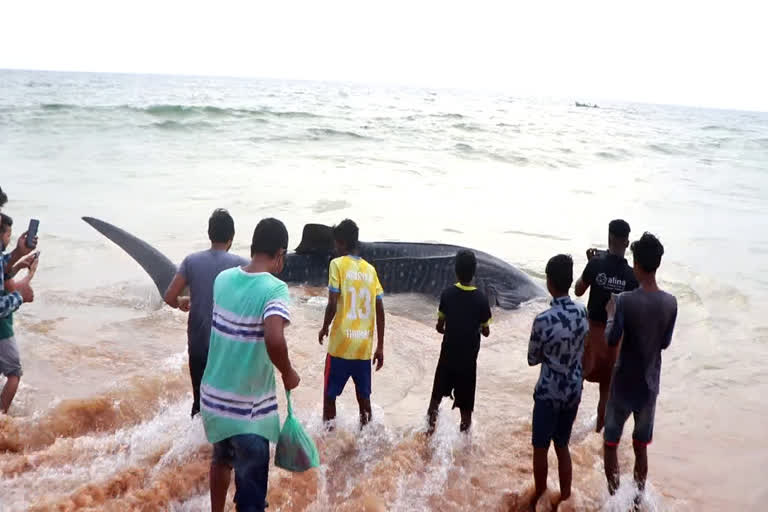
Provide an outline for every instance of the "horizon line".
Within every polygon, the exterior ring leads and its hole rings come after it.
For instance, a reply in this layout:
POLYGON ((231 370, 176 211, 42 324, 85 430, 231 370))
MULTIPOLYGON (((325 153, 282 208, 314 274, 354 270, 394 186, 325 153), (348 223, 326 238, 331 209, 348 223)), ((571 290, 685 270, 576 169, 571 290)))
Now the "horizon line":
MULTIPOLYGON (((102 74, 168 77, 209 78, 240 79, 251 79, 267 81, 278 81, 341 84, 360 86, 381 86, 452 91, 481 92, 485 91, 508 95, 521 98, 540 98, 555 99, 571 102, 580 101, 575 97, 569 98, 561 94, 548 93, 539 95, 528 93, 522 94, 497 88, 483 87, 417 84, 394 81, 370 81, 351 79, 328 79, 285 77, 273 77, 260 75, 242 74, 209 74, 193 72, 122 71, 105 71, 8 67, 0 67, 0 71, 22 72, 57 73, 102 74)), ((762 114, 768 113, 768 109, 736 107, 727 107, 657 101, 645 101, 614 97, 597 98, 601 101, 639 105, 670 107, 678 107, 708 110, 762 114)), ((595 102, 594 98, 585 101, 595 102)))

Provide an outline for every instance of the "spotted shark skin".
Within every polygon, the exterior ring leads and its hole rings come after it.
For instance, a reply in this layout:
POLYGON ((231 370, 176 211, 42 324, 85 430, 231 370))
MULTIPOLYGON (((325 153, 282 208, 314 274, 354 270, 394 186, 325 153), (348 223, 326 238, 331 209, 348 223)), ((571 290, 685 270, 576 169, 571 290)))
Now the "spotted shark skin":
MULTIPOLYGON (((360 242, 359 255, 374 265, 386 294, 415 293, 438 298, 443 290, 456 281, 454 268, 456 253, 465 247, 443 244, 396 242, 360 242)), ((491 305, 506 309, 515 309, 522 303, 545 295, 543 288, 534 282, 523 272, 501 259, 480 251, 473 251, 477 257, 476 287, 485 293, 491 305)), ((83 217, 84 221, 128 253, 149 275, 162 297, 176 272, 177 266, 159 251, 141 239, 107 222, 90 217, 83 217)), ((328 267, 333 256, 332 251, 327 249, 310 252, 292 252, 286 255, 284 270, 277 276, 288 283, 315 286, 326 286, 328 282, 328 267)))

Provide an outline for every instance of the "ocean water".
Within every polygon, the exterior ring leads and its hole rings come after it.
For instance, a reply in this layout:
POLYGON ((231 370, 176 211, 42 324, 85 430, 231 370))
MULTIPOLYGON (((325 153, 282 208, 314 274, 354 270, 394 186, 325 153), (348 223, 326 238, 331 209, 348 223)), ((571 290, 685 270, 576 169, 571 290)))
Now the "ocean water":
MULTIPOLYGON (((664 358, 654 444, 650 448, 649 490, 643 510, 764 510, 768 496, 762 473, 768 462, 765 448, 768 332, 768 114, 612 103, 593 109, 574 108, 573 101, 464 91, 248 79, 0 71, 0 185, 11 198, 5 210, 23 228, 30 217, 39 218, 41 259, 34 302, 15 317, 25 374, 10 416, 0 418, 0 510, 206 510, 209 451, 200 422, 188 419, 190 395, 185 363, 185 316, 163 306, 149 278, 130 258, 79 219, 85 215, 102 218, 143 237, 174 260, 206 246, 207 217, 216 206, 231 210, 238 230, 233 250, 246 256, 252 227, 267 214, 284 220, 296 247, 304 224, 355 218, 364 240, 438 241, 475 247, 505 259, 540 281, 547 258, 562 251, 573 255, 580 273, 588 246, 605 246, 608 221, 619 216, 629 220, 635 238, 648 229, 666 245, 660 285, 678 296, 680 309, 675 337, 664 358)), ((269 510, 295 511, 354 510, 519 510, 532 486, 530 435, 532 393, 539 369, 527 367, 525 356, 532 318, 548 304, 537 300, 514 311, 496 311, 492 332, 480 351, 475 425, 470 439, 458 435, 458 415, 445 401, 436 436, 428 442, 421 435, 441 338, 434 331, 435 301, 415 295, 387 296, 386 366, 374 378, 374 423, 361 434, 355 427, 356 408, 350 388, 340 401, 340 427, 333 435, 320 432, 323 348, 315 342, 325 303, 323 289, 293 286, 294 321, 288 333, 291 356, 303 379, 295 395, 297 412, 319 444, 322 468, 297 476, 273 468, 270 477, 269 510)), ((558 510, 626 510, 631 498, 631 448, 626 440, 620 450, 624 487, 609 500, 602 471, 601 437, 593 433, 597 388, 587 383, 573 436, 574 497, 558 510)), ((550 462, 550 488, 557 489, 555 457, 550 462)))

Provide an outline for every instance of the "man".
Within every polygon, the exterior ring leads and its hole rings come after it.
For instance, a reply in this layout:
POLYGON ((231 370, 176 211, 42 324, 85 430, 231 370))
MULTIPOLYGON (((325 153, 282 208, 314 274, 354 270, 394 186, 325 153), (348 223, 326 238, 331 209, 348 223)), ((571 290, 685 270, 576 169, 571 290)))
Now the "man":
POLYGON ((670 345, 677 314, 677 302, 674 296, 659 289, 656 280, 656 273, 665 249, 653 234, 646 233, 632 245, 634 268, 640 287, 634 291, 626 292, 612 298, 607 307, 608 320, 606 329, 607 343, 611 346, 616 346, 623 334, 623 339, 613 377, 610 395, 606 409, 604 458, 605 472, 610 493, 614 494, 619 486, 619 467, 617 450, 624 424, 631 413, 634 417, 633 445, 635 454, 634 476, 640 494, 644 491, 648 469, 647 446, 652 440, 655 415, 656 398, 658 394, 662 359, 661 352, 670 345))
POLYGON ((596 249, 588 249, 587 254, 588 262, 581 277, 575 285, 575 294, 579 297, 583 296, 587 289, 591 288, 588 304, 589 332, 585 341, 583 364, 583 374, 586 381, 599 383, 600 396, 598 401, 596 432, 602 431, 605 418, 605 409, 608 398, 612 373, 616 358, 617 350, 607 346, 604 342, 606 318, 605 307, 613 293, 619 293, 637 288, 637 281, 625 258, 625 253, 629 243, 630 226, 625 220, 617 219, 609 223, 608 252, 601 255, 596 249))
POLYGON ((264 219, 255 227, 251 248, 252 261, 242 268, 231 268, 220 273, 214 283, 212 325, 208 360, 201 384, 201 412, 207 439, 214 445, 210 473, 211 509, 220 512, 224 509, 230 478, 230 468, 234 466, 236 490, 234 499, 239 512, 263 512, 266 506, 270 453, 269 442, 277 442, 280 430, 274 371, 275 366, 282 375, 284 387, 288 391, 298 386, 300 379, 290 362, 283 328, 291 321, 288 308, 289 296, 287 285, 276 277, 283 269, 288 241, 288 233, 283 223, 275 219, 264 219))
MULTIPOLYGON (((3 253, 7 247, 6 243, 0 243, 0 290, 4 290, 4 278, 6 270, 10 271, 19 264, 23 267, 29 267, 32 261, 28 259, 20 261, 24 256, 29 254, 32 250, 26 244, 28 234, 24 233, 19 237, 16 249, 10 254, 3 253)), ((0 296, 0 318, 5 318, 18 310, 22 303, 28 303, 34 301, 34 293, 28 282, 21 282, 16 285, 15 290, 11 293, 0 296)), ((0 210, 4 206, 8 198, 0 187, 0 210)))
POLYGON ((333 229, 335 248, 339 256, 331 261, 329 269, 329 297, 323 324, 318 334, 319 344, 327 336, 332 322, 325 373, 323 420, 331 427, 330 422, 336 418, 336 399, 342 392, 350 376, 355 385, 360 415, 361 428, 371 420, 371 356, 378 372, 382 368, 384 360, 383 354, 385 321, 383 301, 383 291, 374 267, 358 255, 358 243, 359 229, 352 220, 346 219, 333 229), (375 324, 377 333, 377 345, 374 353, 372 349, 375 324))
POLYGON ((193 392, 192 418, 200 411, 200 384, 206 365, 211 328, 211 317, 213 305, 213 285, 216 278, 223 270, 248 264, 246 259, 229 253, 235 234, 234 220, 225 209, 217 209, 212 213, 208 223, 208 235, 212 246, 207 250, 188 255, 182 262, 164 297, 169 306, 189 312, 188 323, 188 346, 189 368, 193 392), (190 296, 180 296, 188 285, 190 296))

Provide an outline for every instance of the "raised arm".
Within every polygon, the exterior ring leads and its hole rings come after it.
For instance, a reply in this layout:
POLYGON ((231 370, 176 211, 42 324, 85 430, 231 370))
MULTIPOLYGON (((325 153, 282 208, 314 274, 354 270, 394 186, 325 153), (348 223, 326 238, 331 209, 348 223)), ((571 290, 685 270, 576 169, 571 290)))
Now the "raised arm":
MULTIPOLYGON (((12 269, 17 262, 23 257, 27 255, 35 249, 28 248, 26 243, 27 241, 27 234, 25 231, 19 238, 17 242, 17 246, 4 261, 4 265, 8 270, 12 269)), ((37 237, 35 237, 35 243, 37 243, 37 237)))
MULTIPOLYGON (((590 258, 581 276, 577 281, 574 288, 574 292, 576 296, 580 297, 584 295, 593 282, 595 277, 595 260, 590 258)), ((588 250, 588 258, 590 257, 588 250)))

